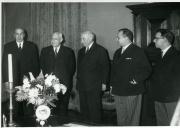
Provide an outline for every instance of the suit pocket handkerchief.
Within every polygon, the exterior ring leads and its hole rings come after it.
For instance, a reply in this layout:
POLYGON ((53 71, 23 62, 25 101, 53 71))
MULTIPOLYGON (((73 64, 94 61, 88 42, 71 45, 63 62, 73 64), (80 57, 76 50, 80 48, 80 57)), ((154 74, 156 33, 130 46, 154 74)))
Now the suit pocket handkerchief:
POLYGON ((132 60, 132 58, 127 58, 129 57, 125 58, 127 60, 132 60))

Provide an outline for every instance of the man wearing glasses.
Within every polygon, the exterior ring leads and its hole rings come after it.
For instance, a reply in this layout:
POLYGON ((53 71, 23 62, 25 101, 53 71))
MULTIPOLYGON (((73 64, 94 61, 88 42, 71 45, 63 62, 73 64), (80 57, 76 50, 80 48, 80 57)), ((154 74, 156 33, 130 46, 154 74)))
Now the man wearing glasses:
POLYGON ((168 30, 166 29, 158 29, 156 32, 154 41, 156 47, 161 49, 161 58, 155 67, 154 72, 151 79, 152 92, 155 102, 155 108, 157 121, 157 125, 163 126, 164 125, 170 125, 170 122, 174 112, 174 110, 177 104, 177 101, 180 95, 180 84, 179 80, 180 76, 180 65, 179 61, 180 59, 178 54, 180 54, 178 52, 172 45, 174 41, 174 34, 168 30))

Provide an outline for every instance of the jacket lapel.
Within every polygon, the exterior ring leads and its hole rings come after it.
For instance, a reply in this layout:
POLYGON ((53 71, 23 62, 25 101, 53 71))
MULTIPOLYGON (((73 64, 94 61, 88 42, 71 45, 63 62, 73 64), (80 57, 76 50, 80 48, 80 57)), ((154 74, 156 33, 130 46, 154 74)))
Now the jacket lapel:
POLYGON ((90 49, 86 52, 88 53, 85 53, 85 48, 81 51, 83 51, 82 56, 81 64, 88 62, 87 60, 89 59, 89 56, 91 56, 93 52, 96 48, 96 43, 94 42, 90 49))
POLYGON ((91 55, 94 50, 95 50, 96 44, 95 42, 94 42, 91 47, 87 52, 88 53, 84 54, 88 56, 91 55))
POLYGON ((14 42, 14 46, 16 49, 17 50, 18 50, 18 46, 15 40, 14 42))
POLYGON ((12 47, 13 51, 15 51, 13 50, 18 51, 18 47, 16 41, 14 41, 13 44, 13 49, 12 47))
MULTIPOLYGON (((130 44, 123 53, 122 55, 121 53, 120 60, 124 59, 127 55, 131 54, 131 52, 133 48, 133 44, 130 44)), ((122 51, 122 48, 121 49, 122 51)))
POLYGON ((159 62, 159 66, 166 64, 168 62, 169 58, 170 58, 174 57, 172 56, 175 52, 175 49, 172 47, 169 49, 168 50, 163 57, 159 62))
POLYGON ((63 55, 64 51, 64 47, 65 46, 61 45, 58 52, 56 56, 59 57, 61 57, 63 55))
POLYGON ((165 54, 162 59, 162 60, 166 60, 172 53, 173 55, 174 48, 171 46, 165 54))
MULTIPOLYGON (((26 51, 27 45, 26 41, 23 42, 23 48, 22 46, 21 51, 26 51)), ((18 50, 18 45, 17 48, 18 50)))
POLYGON ((55 57, 55 55, 54 50, 52 45, 50 48, 49 54, 51 57, 55 57))

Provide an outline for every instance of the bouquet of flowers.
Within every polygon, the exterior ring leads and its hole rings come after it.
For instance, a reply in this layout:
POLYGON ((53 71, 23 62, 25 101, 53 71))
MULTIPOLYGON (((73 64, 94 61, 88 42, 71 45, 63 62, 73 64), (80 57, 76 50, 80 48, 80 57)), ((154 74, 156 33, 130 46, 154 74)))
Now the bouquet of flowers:
POLYGON ((42 121, 39 123, 43 125, 45 122, 41 122, 43 121, 47 119, 50 115, 50 109, 48 106, 56 107, 54 103, 53 104, 53 100, 58 100, 57 93, 60 93, 65 94, 66 90, 67 90, 66 86, 60 83, 58 78, 54 75, 53 74, 47 75, 45 75, 45 77, 35 79, 31 72, 28 74, 30 75, 30 79, 26 76, 24 76, 23 83, 23 85, 22 86, 18 86, 14 87, 18 90, 16 93, 16 101, 22 101, 26 100, 28 104, 32 104, 36 106, 34 107, 37 107, 36 112, 37 120, 40 121, 42 121))

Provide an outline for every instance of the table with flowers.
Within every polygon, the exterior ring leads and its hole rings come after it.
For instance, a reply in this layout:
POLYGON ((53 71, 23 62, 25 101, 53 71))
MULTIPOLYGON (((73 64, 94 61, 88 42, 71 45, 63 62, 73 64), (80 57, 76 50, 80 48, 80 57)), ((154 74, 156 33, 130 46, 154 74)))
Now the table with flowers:
POLYGON ((57 106, 53 103, 54 100, 58 100, 57 94, 60 93, 65 94, 67 89, 65 85, 61 84, 59 80, 55 75, 51 74, 47 74, 43 77, 40 77, 34 78, 33 74, 30 71, 29 74, 30 78, 29 78, 26 76, 24 76, 23 83, 23 85, 14 87, 17 89, 16 96, 16 101, 18 102, 25 101, 23 100, 27 101, 27 104, 33 104, 34 106, 36 118, 36 121, 40 123, 41 126, 44 126, 47 121, 46 121, 51 115, 51 110, 52 108, 57 106))
MULTIPOLYGON (((52 108, 57 106, 53 103, 54 100, 58 100, 57 95, 59 93, 65 94, 67 89, 65 85, 61 84, 59 80, 55 75, 51 74, 35 78, 34 77, 30 71, 29 76, 31 77, 24 76, 23 83, 22 85, 18 86, 15 87, 15 98, 17 102, 26 101, 27 101, 27 104, 31 104, 34 105, 34 109, 35 113, 33 115, 35 116, 17 117, 13 116, 13 119, 17 126, 27 127, 44 126, 86 126, 90 125, 96 126, 99 124, 93 124, 89 122, 82 121, 82 120, 66 116, 58 116, 52 115, 51 110, 52 108)), ((103 96, 103 108, 109 110, 114 109, 113 100, 111 93, 104 93, 107 94, 103 96)), ((4 116, 3 119, 4 121, 4 116)))

